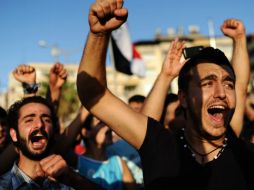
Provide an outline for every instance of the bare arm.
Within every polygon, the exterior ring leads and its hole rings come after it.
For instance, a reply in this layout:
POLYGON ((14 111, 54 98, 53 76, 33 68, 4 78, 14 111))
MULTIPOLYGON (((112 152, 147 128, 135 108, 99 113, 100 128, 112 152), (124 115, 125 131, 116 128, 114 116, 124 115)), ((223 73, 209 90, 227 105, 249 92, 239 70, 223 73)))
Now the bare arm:
POLYGON ((236 76, 236 86, 235 84, 237 102, 235 112, 231 121, 231 125, 233 129, 237 136, 239 136, 241 132, 243 124, 245 104, 247 89, 248 84, 250 75, 250 66, 248 53, 247 46, 245 30, 243 23, 241 21, 234 19, 226 19, 221 27, 222 32, 233 40, 233 51, 232 58, 231 62, 235 72, 236 76))
POLYGON ((157 120, 160 120, 163 110, 165 99, 169 89, 170 85, 174 78, 178 75, 180 70, 184 64, 186 62, 180 63, 180 59, 182 54, 182 51, 184 47, 184 43, 177 40, 176 40, 172 42, 172 43, 169 50, 162 67, 162 69, 155 82, 147 98, 146 99, 141 112, 146 115, 151 117, 157 120))
POLYGON ((127 10, 121 6, 123 6, 123 1, 121 0, 115 1, 106 0, 102 1, 97 1, 90 7, 89 18, 90 30, 78 72, 77 83, 78 95, 83 105, 94 115, 113 129, 117 133, 136 148, 139 148, 142 144, 145 136, 147 119, 144 115, 137 113, 130 108, 123 102, 112 94, 106 87, 106 79, 105 62, 108 43, 111 30, 118 28, 123 23, 124 23, 127 17, 127 10))
POLYGON ((61 89, 65 82, 66 82, 68 73, 64 67, 64 65, 60 63, 55 63, 50 70, 49 77, 49 91, 47 95, 47 98, 52 102, 54 106, 56 111, 58 110, 59 103, 61 95, 61 89))
POLYGON ((73 140, 71 141, 73 142, 75 140, 77 136, 80 132, 81 127, 83 123, 89 114, 88 110, 84 107, 82 105, 79 111, 79 112, 76 117, 71 123, 64 131, 64 135, 73 140))
POLYGON ((123 181, 124 189, 127 190, 136 190, 138 189, 135 181, 130 170, 129 169, 126 163, 123 159, 121 159, 123 171, 123 181))
POLYGON ((72 146, 81 130, 82 125, 85 120, 89 114, 88 110, 87 110, 82 106, 79 111, 76 117, 66 128, 57 141, 54 147, 54 151, 59 154, 63 156, 65 156, 67 152, 71 150, 72 146))

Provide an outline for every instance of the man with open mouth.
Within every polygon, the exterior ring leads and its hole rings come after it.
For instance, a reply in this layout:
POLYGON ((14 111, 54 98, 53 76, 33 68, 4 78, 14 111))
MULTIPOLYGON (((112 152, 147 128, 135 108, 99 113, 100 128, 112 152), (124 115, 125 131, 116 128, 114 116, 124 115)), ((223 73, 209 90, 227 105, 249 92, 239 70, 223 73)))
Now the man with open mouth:
MULTIPOLYGON (((82 104, 94 115, 109 126, 114 131, 139 151, 143 168, 145 189, 184 189, 207 190, 241 189, 241 190, 254 189, 253 173, 254 169, 254 151, 236 136, 230 126, 231 119, 239 121, 239 117, 233 117, 237 102, 236 94, 247 93, 235 90, 240 84, 236 85, 236 74, 227 58, 221 50, 210 47, 205 48, 192 57, 182 66, 179 61, 184 47, 182 43, 176 40, 172 43, 168 58, 168 72, 160 75, 168 85, 177 75, 180 67, 178 82, 180 105, 184 108, 185 119, 182 129, 173 133, 166 129, 156 120, 144 114, 133 111, 107 88, 105 64, 106 60, 106 53, 112 30, 119 28, 127 19, 128 11, 123 5, 123 0, 100 0, 91 5, 88 18, 90 29, 79 69, 77 80, 77 89, 82 104)), ((225 29, 231 32, 237 32, 235 43, 240 43, 233 56, 246 57, 240 54, 247 51, 245 33, 241 22, 230 18, 224 25, 231 25, 225 29)), ((239 66, 246 67, 240 62, 246 60, 237 58, 239 66)), ((164 84, 156 86, 156 93, 164 84)), ((158 103, 162 100, 157 98, 158 103)), ((149 107, 152 112, 153 107, 149 107)))
POLYGON ((11 170, 0 177, 0 190, 13 189, 30 189, 34 190, 45 189, 57 189, 61 190, 74 189, 102 189, 102 188, 77 174, 68 167, 65 160, 59 155, 54 154, 52 150, 54 139, 54 129, 58 124, 58 120, 53 107, 47 100, 39 96, 30 96, 14 103, 8 110, 7 123, 12 141, 15 146, 19 156, 19 159, 14 164, 11 170))

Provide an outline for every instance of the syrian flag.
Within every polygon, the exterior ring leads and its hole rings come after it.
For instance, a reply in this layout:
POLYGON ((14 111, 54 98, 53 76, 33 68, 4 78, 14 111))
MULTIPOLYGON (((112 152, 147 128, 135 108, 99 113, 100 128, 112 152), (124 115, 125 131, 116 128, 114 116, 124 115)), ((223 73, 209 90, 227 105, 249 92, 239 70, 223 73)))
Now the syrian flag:
POLYGON ((141 57, 141 56, 132 43, 130 37, 126 24, 123 24, 121 27, 116 30, 113 31, 111 37, 112 51, 112 55, 115 67, 117 71, 124 73, 128 75, 136 75, 140 77, 144 77, 145 75, 145 66, 144 62, 141 57))

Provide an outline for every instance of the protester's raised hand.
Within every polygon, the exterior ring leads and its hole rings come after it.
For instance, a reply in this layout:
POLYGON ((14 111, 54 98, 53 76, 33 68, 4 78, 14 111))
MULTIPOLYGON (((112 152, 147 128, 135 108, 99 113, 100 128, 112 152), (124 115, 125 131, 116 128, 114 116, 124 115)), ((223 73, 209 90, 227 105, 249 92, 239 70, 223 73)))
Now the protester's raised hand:
POLYGON ((29 65, 21 64, 23 65, 20 65, 16 68, 15 69, 12 73, 15 79, 20 82, 23 83, 31 84, 35 84, 36 82, 36 73, 35 68, 29 65))
POLYGON ((165 74, 171 77, 177 77, 181 69, 185 62, 180 62, 180 61, 182 54, 183 48, 185 47, 184 42, 178 41, 178 39, 177 39, 173 41, 170 47, 166 57, 163 64, 162 71, 165 74))
POLYGON ((58 89, 60 89, 63 85, 65 82, 67 78, 67 72, 63 65, 64 64, 59 63, 55 63, 57 64, 54 64, 50 71, 49 76, 49 85, 51 90, 58 89))
POLYGON ((223 34, 235 40, 238 38, 245 37, 245 29, 244 25, 240 20, 234 19, 228 19, 226 20, 225 20, 221 27, 221 32, 222 30, 223 34))
POLYGON ((90 7, 89 16, 89 23, 91 32, 98 34, 100 33, 104 33, 115 29, 119 27, 126 21, 128 14, 127 8, 123 8, 123 0, 98 0, 90 7))

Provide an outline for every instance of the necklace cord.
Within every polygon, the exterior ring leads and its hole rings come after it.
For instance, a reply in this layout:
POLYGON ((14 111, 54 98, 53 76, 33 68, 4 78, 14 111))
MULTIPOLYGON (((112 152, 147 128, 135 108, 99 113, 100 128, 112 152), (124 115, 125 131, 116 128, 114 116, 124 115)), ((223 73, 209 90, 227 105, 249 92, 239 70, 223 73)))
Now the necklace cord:
POLYGON ((193 152, 202 157, 206 156, 210 154, 218 149, 223 147, 223 145, 217 147, 209 152, 204 154, 200 153, 197 151, 186 141, 186 142, 188 146, 193 152))
MULTIPOLYGON (((222 153, 227 145, 227 140, 228 140, 225 136, 225 138, 222 145, 219 146, 207 153, 203 154, 195 150, 187 141, 184 137, 184 134, 179 138, 185 141, 184 147, 186 147, 193 153, 192 156, 196 156, 194 155, 196 154, 201 157, 201 162, 203 165, 205 160, 205 156, 206 156, 219 149, 221 150, 217 153, 218 154, 214 156, 214 159, 217 159, 222 153)), ((184 128, 182 130, 184 133, 184 128)))

